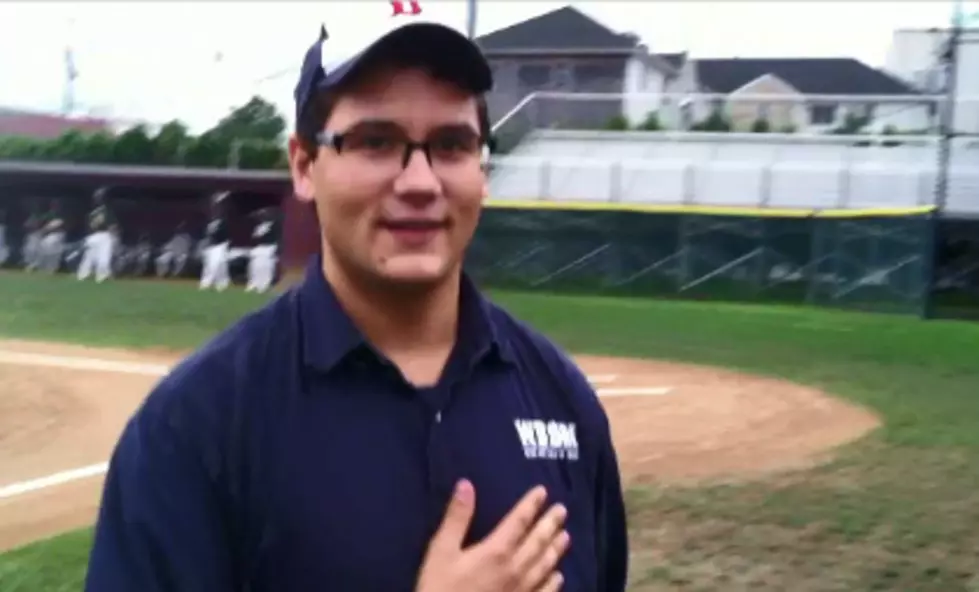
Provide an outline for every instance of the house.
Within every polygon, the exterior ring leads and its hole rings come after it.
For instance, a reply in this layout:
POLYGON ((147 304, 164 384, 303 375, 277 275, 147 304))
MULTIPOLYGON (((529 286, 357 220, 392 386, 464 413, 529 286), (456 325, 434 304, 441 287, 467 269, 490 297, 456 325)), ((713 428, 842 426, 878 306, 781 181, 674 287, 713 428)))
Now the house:
MULTIPOLYGON (((606 93, 609 98, 543 103, 535 106, 533 127, 552 127, 571 121, 577 126, 603 126, 613 117, 623 115, 637 123, 659 105, 654 95, 651 103, 648 95, 667 91, 667 82, 678 74, 666 57, 651 54, 635 35, 615 32, 570 5, 476 38, 494 72, 495 88, 488 98, 491 115, 497 121, 533 92, 543 90, 566 93, 606 93)), ((671 59, 682 59, 677 55, 671 59)))
POLYGON ((106 120, 94 118, 72 118, 59 115, 13 109, 0 107, 0 137, 9 136, 27 137, 38 139, 53 139, 72 129, 84 132, 92 133, 101 131, 111 132, 111 124, 106 120))
POLYGON ((812 131, 834 129, 846 122, 848 114, 870 118, 868 128, 893 127, 900 130, 927 129, 932 118, 926 101, 916 102, 921 92, 914 86, 851 58, 751 59, 696 59, 685 53, 654 53, 633 34, 615 32, 570 5, 476 38, 493 67, 496 86, 488 98, 492 119, 499 121, 533 92, 566 93, 565 97, 542 97, 526 107, 525 127, 542 128, 567 127, 589 128, 607 126, 613 118, 623 118, 632 126, 640 125, 654 112, 663 127, 685 129, 709 116, 717 107, 723 107, 736 129, 750 129, 758 119, 768 119, 770 127, 812 131), (804 94, 867 96, 869 101, 808 101, 804 94), (908 102, 879 104, 871 98, 878 95, 908 96, 908 102), (778 101, 749 101, 746 97, 759 94, 785 98, 778 101), (727 98, 706 99, 698 94, 720 94, 727 98), (583 94, 580 98, 570 97, 571 93, 583 94))
POLYGON ((788 129, 810 132, 823 132, 844 128, 849 120, 861 120, 865 128, 880 131, 886 128, 902 131, 924 131, 936 124, 937 102, 926 100, 918 89, 907 83, 852 58, 732 58, 728 59, 698 59, 694 61, 698 93, 724 96, 697 102, 701 114, 722 106, 734 129, 750 130, 757 120, 765 120, 773 130, 788 129), (881 102, 880 97, 892 97, 900 102, 881 102))
MULTIPOLYGON (((946 92, 945 59, 949 48, 950 30, 946 28, 907 28, 895 30, 885 61, 885 71, 924 92, 934 94, 946 92)), ((956 106, 953 128, 958 132, 969 134, 979 134, 979 28, 964 28, 958 48, 958 60, 956 84, 956 106)))

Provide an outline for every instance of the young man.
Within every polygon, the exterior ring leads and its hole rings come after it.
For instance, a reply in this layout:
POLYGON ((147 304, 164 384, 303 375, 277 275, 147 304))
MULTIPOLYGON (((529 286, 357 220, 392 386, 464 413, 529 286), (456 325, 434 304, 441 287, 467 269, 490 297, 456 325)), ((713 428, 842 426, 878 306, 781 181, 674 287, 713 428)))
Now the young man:
POLYGON ((88 222, 89 232, 84 240, 83 253, 77 272, 77 280, 85 280, 94 271, 95 281, 100 283, 112 276, 113 249, 114 243, 110 228, 114 222, 105 199, 106 188, 100 188, 94 192, 92 198, 93 206, 88 216, 88 222))
POLYGON ((628 550, 621 486, 607 418, 587 379, 556 346, 486 300, 461 270, 464 252, 473 234, 488 186, 482 167, 490 127, 481 95, 492 87, 490 68, 476 46, 451 28, 408 21, 346 60, 331 63, 329 41, 322 38, 306 55, 296 93, 298 130, 288 146, 296 196, 315 205, 321 224, 321 255, 314 259, 302 284, 226 331, 182 363, 157 386, 127 426, 112 457, 104 491, 87 581, 88 591, 418 591, 621 592, 625 587, 628 550))

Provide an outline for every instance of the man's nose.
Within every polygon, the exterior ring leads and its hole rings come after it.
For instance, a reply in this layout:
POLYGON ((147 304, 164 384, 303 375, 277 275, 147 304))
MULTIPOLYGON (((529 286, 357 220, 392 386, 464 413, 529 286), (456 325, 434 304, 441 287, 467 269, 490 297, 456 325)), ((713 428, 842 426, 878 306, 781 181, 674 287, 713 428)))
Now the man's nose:
POLYGON ((428 199, 442 195, 442 184, 423 150, 413 150, 409 156, 404 168, 396 180, 395 185, 395 192, 400 196, 423 196, 428 199))

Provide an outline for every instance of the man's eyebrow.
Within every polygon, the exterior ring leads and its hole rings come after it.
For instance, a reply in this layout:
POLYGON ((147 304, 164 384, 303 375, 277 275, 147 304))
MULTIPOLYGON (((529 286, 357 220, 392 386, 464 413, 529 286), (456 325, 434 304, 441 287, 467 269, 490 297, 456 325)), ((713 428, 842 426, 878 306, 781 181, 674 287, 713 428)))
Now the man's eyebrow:
MULTIPOLYGON (((404 126, 393 120, 381 119, 364 119, 353 123, 338 133, 345 134, 352 132, 371 132, 372 130, 382 132, 396 132, 407 137, 411 135, 407 131, 404 126)), ((468 135, 481 136, 479 129, 471 124, 462 122, 455 122, 438 125, 430 129, 425 133, 425 137, 452 135, 468 135)))
POLYGON ((376 119, 363 119, 355 122, 347 127, 347 129, 356 129, 365 127, 372 128, 387 128, 404 129, 398 124, 394 120, 376 119))
POLYGON ((473 125, 466 123, 450 123, 438 126, 437 126, 430 131, 430 133, 434 132, 443 133, 449 132, 450 133, 466 133, 479 134, 479 132, 473 125))

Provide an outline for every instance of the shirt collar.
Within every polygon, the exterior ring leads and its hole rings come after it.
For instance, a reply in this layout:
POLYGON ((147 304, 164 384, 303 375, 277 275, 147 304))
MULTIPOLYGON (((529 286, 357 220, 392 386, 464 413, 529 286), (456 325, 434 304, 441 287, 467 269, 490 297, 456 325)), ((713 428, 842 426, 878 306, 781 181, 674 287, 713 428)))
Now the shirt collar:
MULTIPOLYGON (((338 365, 350 352, 369 344, 340 304, 333 289, 323 275, 321 254, 311 258, 302 283, 298 290, 303 362, 305 366, 328 372, 338 365)), ((512 350, 501 329, 495 320, 492 306, 480 292, 470 277, 464 272, 461 277, 459 336, 456 346, 458 353, 464 356, 470 369, 488 356, 495 356, 503 362, 513 362, 512 350)))

